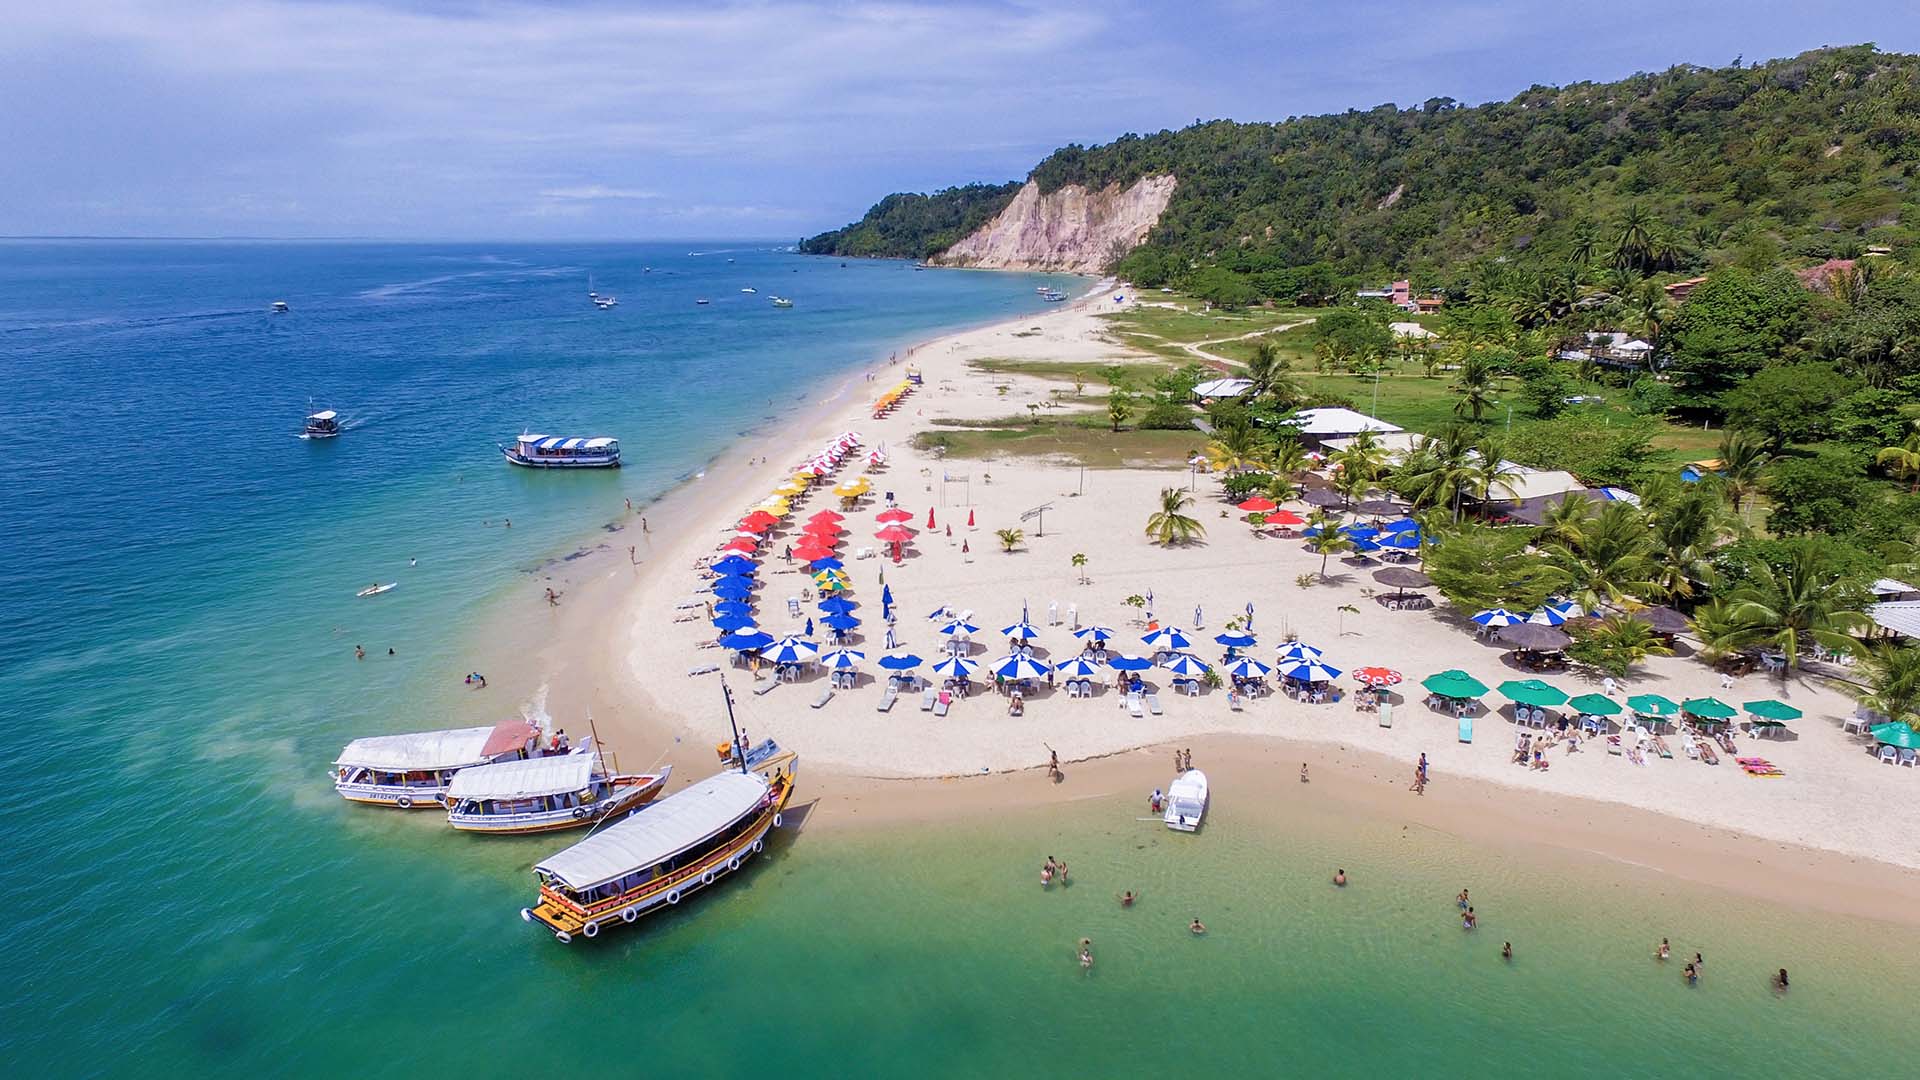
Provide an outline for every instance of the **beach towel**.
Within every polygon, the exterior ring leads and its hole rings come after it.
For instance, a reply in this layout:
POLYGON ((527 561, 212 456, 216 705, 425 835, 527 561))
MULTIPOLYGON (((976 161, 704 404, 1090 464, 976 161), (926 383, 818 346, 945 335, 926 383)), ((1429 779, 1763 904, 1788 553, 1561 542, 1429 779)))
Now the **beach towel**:
POLYGON ((943 691, 938 694, 933 710, 936 717, 944 717, 948 715, 950 704, 950 696, 947 692, 943 691))
POLYGON ((1473 725, 1471 716, 1460 716, 1458 723, 1458 741, 1462 743, 1471 743, 1473 736, 1473 725))

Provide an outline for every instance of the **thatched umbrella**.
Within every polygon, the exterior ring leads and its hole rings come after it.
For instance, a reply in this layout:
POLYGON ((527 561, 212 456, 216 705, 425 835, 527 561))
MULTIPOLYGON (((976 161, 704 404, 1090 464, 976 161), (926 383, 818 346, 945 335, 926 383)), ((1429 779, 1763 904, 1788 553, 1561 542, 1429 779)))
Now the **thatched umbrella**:
POLYGON ((1431 585, 1431 579, 1425 574, 1410 567, 1398 566, 1390 566, 1374 572, 1372 576, 1378 582, 1396 588, 1397 593, 1403 593, 1405 589, 1425 588, 1431 585))
POLYGON ((1631 613, 1632 618, 1647 624, 1660 634, 1670 636, 1684 633, 1691 629, 1691 622, 1686 616, 1667 606, 1652 606, 1636 610, 1631 613))
POLYGON ((1312 488, 1305 491, 1301 497, 1307 503, 1314 506, 1326 508, 1333 508, 1342 506, 1346 500, 1337 492, 1324 488, 1312 488))
POLYGON ((1558 652, 1571 643, 1571 636, 1556 628, 1536 623, 1519 623, 1502 628, 1496 634, 1496 640, 1521 650, 1533 652, 1558 652))
POLYGON ((1353 508, 1358 512, 1371 516, 1382 517, 1398 516, 1403 512, 1403 508, 1398 504, 1388 499, 1373 499, 1360 502, 1353 508))

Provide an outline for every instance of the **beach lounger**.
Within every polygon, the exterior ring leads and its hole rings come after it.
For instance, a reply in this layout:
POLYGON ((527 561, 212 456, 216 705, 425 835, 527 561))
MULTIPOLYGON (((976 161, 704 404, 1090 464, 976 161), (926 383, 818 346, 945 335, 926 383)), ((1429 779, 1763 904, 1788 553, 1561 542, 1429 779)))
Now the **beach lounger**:
POLYGON ((704 607, 706 601, 698 599, 690 599, 677 603, 675 606, 676 610, 681 610, 704 607))
POLYGON ((704 665, 697 665, 688 669, 687 675, 690 677, 714 672, 719 670, 719 665, 715 664, 706 664, 704 665))
POLYGON ((924 691, 921 697, 920 707, 920 711, 932 711, 934 707, 936 699, 938 693, 935 688, 929 686, 924 691))
POLYGON ((933 709, 935 717, 945 717, 949 711, 951 699, 950 693, 943 690, 938 693, 933 709))
POLYGON ((823 688, 819 696, 811 703, 811 707, 815 709, 819 709, 825 706, 832 698, 835 692, 831 686, 823 688))
POLYGON ((756 696, 764 695, 779 684, 779 678, 765 679, 760 679, 756 678, 756 684, 753 691, 756 696))
POLYGON ((1240 694, 1229 694, 1229 704, 1231 711, 1238 712, 1242 711, 1242 700, 1240 694))
POLYGON ((1458 741, 1462 743, 1471 743, 1473 739, 1473 721, 1471 716, 1461 716, 1458 721, 1458 741))
POLYGON ((1156 717, 1164 714, 1156 693, 1149 693, 1145 695, 1145 699, 1149 712, 1156 717))
POLYGON ((1672 759, 1673 755, 1663 738, 1654 735, 1649 741, 1652 747, 1659 757, 1666 759, 1672 759))
POLYGON ((1718 766, 1719 762, 1718 756, 1711 742, 1703 740, 1699 745, 1701 753, 1701 759, 1705 764, 1718 766))
POLYGON ((898 695, 897 689, 890 685, 884 692, 881 700, 875 710, 883 713, 889 712, 894 705, 898 695))
POLYGON ((1125 698, 1125 706, 1132 717, 1137 718, 1143 717, 1144 713, 1140 694, 1130 691, 1125 698))

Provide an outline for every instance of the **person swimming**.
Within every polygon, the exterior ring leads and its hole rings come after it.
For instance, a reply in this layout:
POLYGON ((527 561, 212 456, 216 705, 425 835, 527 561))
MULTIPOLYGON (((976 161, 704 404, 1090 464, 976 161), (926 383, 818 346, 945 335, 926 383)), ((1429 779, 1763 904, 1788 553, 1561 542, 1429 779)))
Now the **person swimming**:
POLYGON ((1191 922, 1189 926, 1190 933, 1197 935, 1201 935, 1206 933, 1206 928, 1196 916, 1191 922))
POLYGON ((1339 887, 1344 887, 1347 883, 1347 878, 1344 869, 1337 869, 1332 882, 1339 887))
POLYGON ((1788 973, 1785 968, 1780 968, 1773 980, 1774 986, 1777 991, 1786 991, 1789 987, 1789 982, 1788 973))
POLYGON ((1696 952, 1694 957, 1692 963, 1696 970, 1703 972, 1704 968, 1704 958, 1700 952, 1696 952))
POLYGON ((1502 950, 1502 959, 1510 963, 1513 958, 1513 950, 1510 942, 1504 942, 1502 950))
POLYGON ((1136 894, 1130 890, 1123 892, 1119 899, 1119 903, 1124 908, 1132 907, 1131 906, 1136 898, 1136 894))
POLYGON ((1078 955, 1080 964, 1084 971, 1089 971, 1093 965, 1094 959, 1091 950, 1091 939, 1083 937, 1080 941, 1080 946, 1078 955))
POLYGON ((1696 985, 1698 980, 1699 974, 1698 970, 1694 964, 1690 962, 1685 965, 1683 972, 1683 980, 1689 985, 1696 985))

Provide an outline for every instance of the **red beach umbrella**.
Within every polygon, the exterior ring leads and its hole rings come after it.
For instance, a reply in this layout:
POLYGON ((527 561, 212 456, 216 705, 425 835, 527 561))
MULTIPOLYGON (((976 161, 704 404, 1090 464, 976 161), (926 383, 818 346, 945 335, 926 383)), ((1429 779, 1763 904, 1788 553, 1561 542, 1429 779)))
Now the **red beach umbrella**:
POLYGON ((875 537, 884 542, 899 544, 907 541, 915 535, 914 531, 898 523, 889 525, 875 533, 875 537))
POLYGON ((877 520, 883 523, 903 522, 912 519, 912 513, 896 507, 882 512, 875 516, 877 520))
POLYGON ((749 519, 743 519, 739 524, 740 532, 758 535, 767 532, 771 527, 772 522, 761 522, 749 519))
POLYGON ((1262 496, 1255 496, 1237 504, 1237 508, 1243 511, 1264 513, 1277 509, 1276 503, 1262 496))
POLYGON ((837 523, 844 520, 844 516, 834 511, 828 509, 824 509, 808 517, 808 524, 819 522, 832 522, 837 523))
POLYGON ((1304 524, 1304 519, 1294 512, 1287 510, 1281 510, 1267 515, 1266 524, 1295 525, 1304 524))
POLYGON ((803 535, 814 535, 837 536, 845 531, 843 527, 836 523, 828 521, 820 521, 816 522, 809 522, 802 530, 803 535))
POLYGON ((734 551, 746 554, 752 554, 756 553, 758 545, 754 539, 743 537, 736 537, 722 545, 722 550, 734 551))
POLYGON ((936 527, 934 509, 930 507, 928 513, 925 528, 932 529, 936 527))
POLYGON ((1403 680, 1400 672, 1382 667, 1363 667, 1353 671, 1352 676, 1358 681, 1371 686, 1389 686, 1398 684, 1403 680))
POLYGON ((754 510, 741 519, 743 524, 750 522, 771 526, 776 523, 779 519, 765 510, 754 510))

